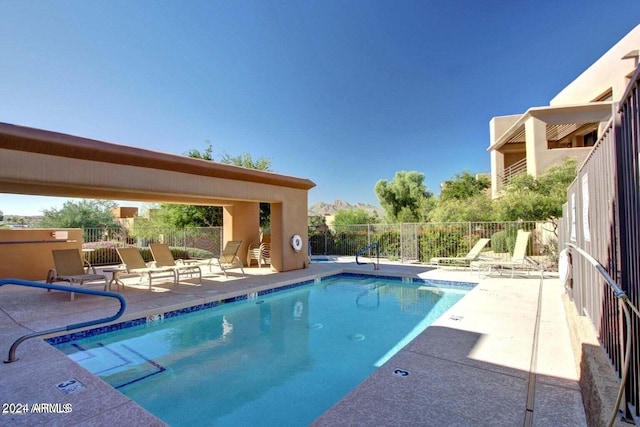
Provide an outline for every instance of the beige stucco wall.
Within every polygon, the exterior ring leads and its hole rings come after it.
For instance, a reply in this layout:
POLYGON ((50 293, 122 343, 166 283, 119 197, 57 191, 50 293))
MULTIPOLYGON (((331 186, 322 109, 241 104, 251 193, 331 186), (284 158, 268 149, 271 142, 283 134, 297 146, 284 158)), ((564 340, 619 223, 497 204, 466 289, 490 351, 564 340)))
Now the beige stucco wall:
POLYGON ((54 268, 52 249, 68 249, 73 248, 82 251, 82 230, 78 229, 0 229, 0 278, 15 278, 29 280, 44 281, 47 277, 48 270, 54 268), (64 240, 56 240, 52 235, 52 231, 68 231, 68 238, 64 240))
POLYGON ((525 140, 527 164, 527 173, 534 177, 538 177, 538 171, 545 155, 545 152, 550 152, 547 148, 546 131, 546 123, 533 117, 529 117, 525 123, 525 140))
POLYGON ((536 177, 543 173, 552 166, 562 164, 565 159, 571 157, 576 159, 578 166, 582 164, 589 154, 593 147, 583 147, 585 148, 575 147, 569 148, 546 150, 538 159, 536 166, 536 177))
POLYGON ((633 73, 638 63, 637 56, 623 59, 624 56, 635 50, 640 49, 640 25, 638 25, 567 86, 554 97, 549 104, 553 106, 579 104, 593 101, 608 90, 612 89, 613 101, 618 101, 623 94, 628 82, 627 76, 633 73))
MULTIPOLYGON (((505 133, 509 129, 519 120, 522 115, 511 115, 509 116, 501 116, 492 118, 489 123, 490 137, 489 147, 493 145, 499 137, 505 133)), ((492 196, 495 197, 498 193, 498 174, 502 172, 508 164, 504 153, 497 150, 490 151, 492 196)))
POLYGON ((277 259, 281 259, 283 271, 299 269, 307 267, 309 262, 308 253, 308 221, 307 217, 308 207, 307 196, 301 194, 300 197, 296 198, 294 203, 279 203, 271 205, 271 213, 272 217, 271 228, 272 250, 272 263, 278 262, 277 259), (302 249, 297 253, 292 246, 291 240, 294 235, 299 235, 302 240, 302 249), (275 240, 280 240, 283 245, 279 247, 274 244, 275 240))
POLYGON ((490 120, 489 124, 490 140, 489 146, 492 146, 497 140, 500 137, 516 123, 522 116, 522 114, 516 114, 518 115, 498 116, 494 117, 490 120))
POLYGON ((224 244, 230 240, 243 240, 239 250, 239 257, 245 265, 248 246, 252 243, 260 242, 259 228, 260 226, 260 211, 259 202, 240 202, 230 206, 223 207, 223 232, 224 244))

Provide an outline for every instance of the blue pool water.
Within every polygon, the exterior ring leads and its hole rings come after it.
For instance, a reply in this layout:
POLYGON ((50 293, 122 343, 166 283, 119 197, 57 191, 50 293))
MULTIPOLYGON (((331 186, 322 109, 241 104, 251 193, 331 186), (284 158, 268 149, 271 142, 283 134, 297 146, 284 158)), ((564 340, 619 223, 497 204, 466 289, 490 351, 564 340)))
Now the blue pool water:
POLYGON ((249 426, 306 426, 354 388, 394 353, 466 294, 472 285, 447 286, 423 281, 409 282, 395 279, 342 274, 283 291, 261 295, 253 294, 242 300, 179 316, 159 319, 137 326, 65 342, 66 338, 54 339, 56 347, 78 363, 172 426, 184 425, 249 426))
POLYGON ((311 262, 314 263, 320 263, 331 262, 335 262, 336 258, 335 257, 319 256, 312 256, 311 258, 311 262))

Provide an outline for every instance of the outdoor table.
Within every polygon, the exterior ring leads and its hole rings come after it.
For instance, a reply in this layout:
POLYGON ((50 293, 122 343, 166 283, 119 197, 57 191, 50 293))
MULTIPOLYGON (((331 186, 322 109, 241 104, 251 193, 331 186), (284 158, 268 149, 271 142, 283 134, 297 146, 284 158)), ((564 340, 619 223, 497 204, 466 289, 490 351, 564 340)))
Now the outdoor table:
POLYGON ((105 273, 111 273, 111 279, 109 282, 108 286, 109 290, 111 290, 111 286, 115 281, 116 286, 116 290, 119 290, 120 285, 124 291, 124 284, 120 278, 121 274, 125 272, 127 270, 126 269, 118 267, 114 268, 109 268, 101 270, 105 273))

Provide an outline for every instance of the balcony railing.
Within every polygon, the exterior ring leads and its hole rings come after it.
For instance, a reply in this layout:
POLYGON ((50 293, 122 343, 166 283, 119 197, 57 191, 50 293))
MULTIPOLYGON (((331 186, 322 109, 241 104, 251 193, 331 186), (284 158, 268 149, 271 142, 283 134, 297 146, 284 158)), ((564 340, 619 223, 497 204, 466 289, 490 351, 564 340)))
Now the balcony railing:
POLYGON ((501 187, 507 184, 507 182, 516 176, 521 174, 526 173, 527 165, 526 158, 525 158, 517 162, 504 169, 502 172, 497 174, 498 187, 501 187))

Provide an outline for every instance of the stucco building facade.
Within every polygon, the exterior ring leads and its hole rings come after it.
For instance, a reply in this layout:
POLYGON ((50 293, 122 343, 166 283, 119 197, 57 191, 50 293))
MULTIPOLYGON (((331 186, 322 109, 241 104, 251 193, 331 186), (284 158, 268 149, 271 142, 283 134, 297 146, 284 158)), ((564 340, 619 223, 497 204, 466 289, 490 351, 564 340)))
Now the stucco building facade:
POLYGON ((537 177, 553 165, 560 164, 567 157, 577 158, 578 165, 582 163, 605 128, 637 65, 640 47, 640 24, 630 32, 572 82, 556 95, 547 106, 533 106, 522 114, 493 117, 490 122, 490 143, 488 149, 491 159, 492 198, 500 197, 500 190, 513 176, 524 173, 537 177))

